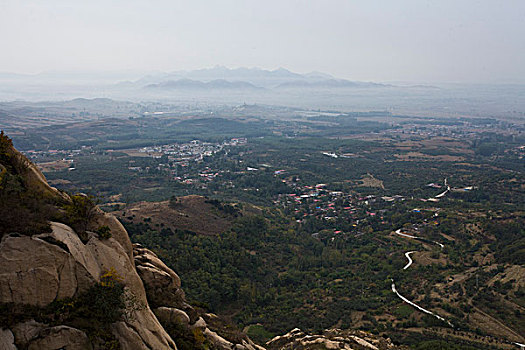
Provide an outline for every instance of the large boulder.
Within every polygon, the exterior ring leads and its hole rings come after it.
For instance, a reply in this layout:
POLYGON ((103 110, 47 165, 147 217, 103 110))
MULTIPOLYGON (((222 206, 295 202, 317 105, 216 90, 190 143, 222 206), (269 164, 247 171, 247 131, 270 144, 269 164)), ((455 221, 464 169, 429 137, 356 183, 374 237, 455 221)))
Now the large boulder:
MULTIPOLYGON (((20 347, 29 350, 52 349, 84 350, 93 349, 93 345, 85 332, 75 328, 67 326, 60 326, 50 327, 32 320, 15 325, 13 331, 10 336, 12 345, 7 347, 3 344, 0 335, 0 349, 17 349, 16 344, 20 347)), ((1 330, 0 334, 7 332, 11 332, 10 330, 1 330)))
POLYGON ((113 268, 121 278, 124 284, 132 290, 134 295, 146 304, 146 298, 142 283, 134 269, 134 262, 128 258, 126 250, 115 239, 100 240, 93 233, 86 244, 82 243, 77 234, 67 225, 51 222, 52 232, 31 236, 20 236, 15 234, 4 236, 0 243, 0 299, 1 303, 15 303, 44 306, 56 299, 71 297, 86 290, 100 280, 100 276, 105 272, 113 268))
POLYGON ((138 244, 133 244, 133 253, 137 271, 144 284, 147 295, 148 301, 153 308, 162 306, 171 307, 182 309, 188 309, 189 305, 186 303, 184 293, 181 287, 181 282, 179 277, 173 270, 168 267, 159 259, 157 255, 150 250, 145 248, 138 244))
POLYGON ((52 223, 52 232, 33 236, 8 235, 3 237, 0 243, 0 303, 14 303, 44 306, 55 300, 73 296, 78 292, 84 291, 96 282, 101 273, 101 269, 90 249, 83 245, 77 235, 68 226, 57 223, 52 223))
POLYGON ((3 350, 16 350, 15 342, 13 333, 8 329, 1 329, 0 327, 0 349, 3 350))
POLYGON ((30 320, 25 322, 20 323, 14 326, 12 330, 15 336, 15 340, 17 344, 21 345, 26 346, 35 339, 39 337, 41 331, 47 327, 46 325, 41 323, 34 320, 30 320))
POLYGON ((163 324, 177 324, 187 328, 190 324, 190 319, 186 312, 175 308, 164 307, 160 307, 154 310, 154 312, 159 321, 163 324))
POLYGON ((37 338, 28 344, 28 350, 56 349, 75 350, 87 350, 94 349, 88 337, 84 332, 74 328, 66 326, 55 326, 57 327, 52 327, 42 330, 37 338))
POLYGON ((89 227, 91 230, 95 230, 100 227, 105 226, 109 227, 111 233, 111 237, 119 243, 125 251, 128 256, 130 260, 133 260, 133 248, 128 234, 124 227, 117 218, 110 214, 102 212, 98 207, 97 210, 97 215, 95 215, 94 220, 90 223, 89 227))
MULTIPOLYGON (((148 305, 143 283, 135 269, 134 260, 130 258, 131 252, 113 237, 105 240, 99 239, 96 234, 89 233, 88 240, 85 245, 68 225, 51 222, 52 232, 39 234, 32 236, 22 236, 15 234, 4 236, 0 243, 0 303, 26 304, 43 307, 55 300, 77 296, 99 282, 101 277, 106 271, 113 270, 124 285, 127 294, 136 304, 128 310, 126 320, 112 326, 113 333, 121 343, 129 345, 134 348, 176 349, 175 344, 158 321, 148 305)), ((39 334, 38 348, 47 349, 48 344, 55 344, 59 339, 71 334, 70 330, 58 329, 51 330, 45 324, 38 334, 47 330, 50 335, 43 338, 39 334)), ((20 337, 19 344, 31 344, 28 338, 20 337)))
POLYGON ((136 311, 125 321, 117 322, 112 325, 113 334, 117 337, 123 349, 177 349, 175 342, 171 338, 159 322, 149 307, 136 311))

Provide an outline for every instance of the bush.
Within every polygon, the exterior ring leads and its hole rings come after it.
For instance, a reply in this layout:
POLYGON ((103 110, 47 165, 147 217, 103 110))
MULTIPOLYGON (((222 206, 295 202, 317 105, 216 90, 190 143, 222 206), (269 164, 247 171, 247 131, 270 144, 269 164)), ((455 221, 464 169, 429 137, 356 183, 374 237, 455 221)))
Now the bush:
POLYGON ((410 306, 403 304, 401 305, 395 309, 394 314, 399 318, 408 318, 414 311, 414 309, 410 306))
POLYGON ((169 201, 169 205, 168 206, 172 209, 176 209, 182 205, 181 201, 175 196, 171 196, 169 201))
POLYGON ((265 342, 271 339, 276 335, 272 333, 267 331, 262 325, 251 325, 248 329, 247 334, 251 339, 257 343, 261 344, 265 344, 265 342))
POLYGON ((83 293, 79 301, 79 308, 76 310, 79 316, 98 321, 99 323, 106 324, 112 323, 118 321, 121 317, 125 306, 123 298, 124 287, 121 283, 114 280, 110 280, 111 282, 107 280, 93 286, 85 293, 83 293))
POLYGON ((85 331, 96 348, 108 350, 120 349, 120 344, 110 330, 110 324, 122 319, 125 307, 124 294, 124 287, 119 276, 113 268, 102 275, 100 283, 94 285, 84 292, 73 298, 59 299, 42 308, 36 306, 8 303, 10 304, 0 304, 0 328, 9 328, 18 323, 31 319, 53 326, 60 325, 67 325, 85 331))
POLYGON ((71 195, 71 202, 64 205, 63 208, 65 211, 64 221, 76 231, 80 238, 84 241, 87 239, 85 233, 91 220, 93 219, 96 213, 96 208, 94 198, 83 194, 71 195))
POLYGON ((3 130, 1 131, 0 132, 0 162, 4 162, 8 160, 9 159, 9 155, 8 151, 13 148, 12 140, 5 134, 3 130))
POLYGON ((96 231, 96 232, 100 238, 104 240, 112 237, 111 230, 108 225, 106 225, 99 227, 96 231))
POLYGON ((53 204, 48 202, 39 194, 28 191, 25 187, 21 176, 13 174, 0 166, 0 238, 5 234, 17 232, 24 235, 30 235, 38 233, 49 232, 50 228, 48 220, 56 216, 56 209, 53 204))

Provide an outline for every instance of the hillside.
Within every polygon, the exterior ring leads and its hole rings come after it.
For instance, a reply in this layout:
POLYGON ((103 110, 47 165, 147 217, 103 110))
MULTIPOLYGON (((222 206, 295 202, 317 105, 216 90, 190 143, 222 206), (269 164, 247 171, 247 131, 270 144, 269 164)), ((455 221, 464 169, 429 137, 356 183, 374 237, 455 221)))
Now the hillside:
POLYGON ((234 219, 242 214, 239 209, 232 206, 225 206, 216 201, 212 201, 204 197, 195 195, 190 196, 176 197, 169 201, 155 202, 139 202, 131 205, 122 210, 112 213, 118 217, 135 224, 154 222, 157 227, 164 227, 174 229, 185 230, 206 235, 215 235, 225 231, 230 228, 234 219))

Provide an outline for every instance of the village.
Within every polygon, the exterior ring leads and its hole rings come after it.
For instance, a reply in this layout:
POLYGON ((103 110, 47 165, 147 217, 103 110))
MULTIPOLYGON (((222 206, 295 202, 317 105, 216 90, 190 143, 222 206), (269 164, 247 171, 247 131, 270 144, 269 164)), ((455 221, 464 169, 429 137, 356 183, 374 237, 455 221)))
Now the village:
POLYGON ((221 171, 212 169, 207 165, 196 174, 192 173, 190 165, 202 162, 205 157, 209 157, 224 150, 227 155, 229 147, 241 146, 247 144, 247 138, 233 138, 219 143, 204 142, 200 140, 193 140, 187 143, 176 143, 157 146, 145 147, 138 150, 128 151, 124 152, 131 156, 148 157, 161 161, 154 168, 147 166, 143 167, 134 165, 135 161, 131 160, 127 170, 142 172, 151 172, 152 170, 162 172, 167 172, 173 180, 185 184, 193 184, 201 188, 207 188, 203 183, 210 181, 218 176, 221 171))
MULTIPOLYGON (((389 197, 372 195, 362 195, 353 191, 332 190, 328 184, 321 183, 313 185, 303 184, 298 177, 289 177, 282 180, 292 189, 291 193, 280 194, 273 203, 283 208, 285 212, 295 217, 297 223, 305 225, 312 225, 312 220, 321 225, 319 229, 333 235, 357 234, 361 233, 360 229, 370 220, 383 220, 382 214, 386 211, 385 203, 404 201, 404 197, 400 195, 389 197)), ((318 237, 320 232, 314 232, 311 236, 318 237)))
POLYGON ((187 166, 191 161, 200 161, 206 156, 210 156, 220 151, 229 146, 235 146, 244 145, 248 142, 246 138, 231 138, 233 139, 223 141, 222 143, 215 143, 205 142, 198 140, 193 140, 188 143, 176 143, 158 146, 144 147, 138 150, 137 152, 159 159, 164 155, 168 155, 168 160, 175 162, 175 164, 179 164, 187 166))
MULTIPOLYGON (((364 195, 354 191, 331 190, 328 184, 321 183, 313 185, 302 184, 300 179, 296 177, 287 177, 281 181, 292 189, 291 193, 279 194, 274 204, 284 209, 286 213, 292 215, 298 224, 305 226, 314 231, 322 231, 323 235, 333 237, 347 235, 360 235, 371 225, 376 229, 380 227, 386 228, 390 223, 385 220, 387 211, 391 211, 396 204, 408 201, 415 201, 408 210, 413 213, 422 215, 421 219, 423 224, 437 225, 435 218, 439 216, 440 208, 423 204, 427 202, 436 204, 451 192, 468 192, 478 187, 472 186, 461 188, 451 188, 445 179, 443 185, 432 182, 424 186, 441 192, 430 198, 411 198, 398 194, 389 196, 372 194, 364 195), (421 208, 417 206, 416 202, 422 202, 421 208), (445 191, 440 190, 445 186, 445 191)), ((311 236, 318 237, 321 232, 313 232, 311 236)))

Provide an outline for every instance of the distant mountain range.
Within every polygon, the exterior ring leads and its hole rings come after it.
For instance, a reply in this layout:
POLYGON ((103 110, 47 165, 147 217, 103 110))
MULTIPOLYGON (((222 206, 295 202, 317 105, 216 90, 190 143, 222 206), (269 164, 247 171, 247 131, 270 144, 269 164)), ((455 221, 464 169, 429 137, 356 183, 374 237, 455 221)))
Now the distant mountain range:
POLYGON ((169 89, 192 90, 204 90, 223 89, 236 90, 234 89, 251 90, 260 89, 260 88, 248 82, 242 81, 229 81, 222 79, 218 79, 207 82, 189 79, 181 79, 177 80, 169 80, 154 84, 149 84, 144 87, 150 89, 169 89))
POLYGON ((88 92, 90 97, 98 97, 92 92, 104 87, 104 93, 114 93, 127 95, 146 94, 150 97, 161 96, 165 92, 169 94, 186 92, 196 95, 205 95, 212 92, 252 93, 281 94, 300 92, 332 91, 342 93, 347 90, 358 89, 382 89, 386 88, 401 89, 411 88, 420 89, 434 88, 427 86, 410 86, 396 85, 340 79, 329 74, 318 72, 300 74, 284 68, 269 70, 258 68, 229 68, 222 66, 187 71, 153 72, 143 76, 140 72, 126 71, 90 72, 45 72, 37 74, 0 73, 0 82, 5 86, 14 86, 39 95, 44 91, 43 87, 51 86, 58 95, 63 95, 62 90, 64 86, 71 86, 75 89, 71 96, 83 96, 83 92, 88 92))
POLYGON ((326 80, 312 81, 292 81, 283 83, 277 86, 277 88, 366 88, 385 87, 392 86, 383 84, 368 82, 360 82, 352 81, 341 79, 324 79, 326 80))
POLYGON ((156 82, 170 80, 191 79, 201 81, 226 80, 231 81, 245 81, 255 85, 264 86, 272 85, 274 86, 289 80, 306 79, 311 79, 316 77, 331 78, 330 76, 314 75, 313 77, 309 75, 303 75, 281 68, 274 70, 267 70, 256 68, 238 68, 232 69, 221 66, 215 66, 217 67, 188 71, 179 71, 167 73, 163 73, 147 76, 136 82, 156 82))
POLYGON ((266 70, 258 68, 239 68, 231 69, 221 66, 212 68, 189 71, 180 71, 150 75, 136 81, 133 85, 140 85, 148 89, 187 89, 198 90, 231 89, 245 90, 262 88, 269 89, 322 89, 345 88, 375 88, 391 86, 377 83, 361 82, 339 79, 328 74, 317 72, 301 74, 282 68, 274 70, 266 70))

